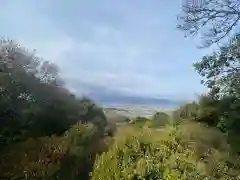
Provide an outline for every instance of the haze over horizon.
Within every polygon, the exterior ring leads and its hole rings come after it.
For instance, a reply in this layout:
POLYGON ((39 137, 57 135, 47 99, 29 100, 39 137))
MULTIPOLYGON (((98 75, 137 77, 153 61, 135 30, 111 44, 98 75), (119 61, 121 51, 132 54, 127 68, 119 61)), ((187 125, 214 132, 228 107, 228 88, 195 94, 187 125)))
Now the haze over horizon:
POLYGON ((110 94, 114 94, 124 96, 132 96, 152 98, 164 98, 182 100, 195 99, 196 95, 206 92, 206 88, 200 84, 200 78, 191 65, 200 59, 209 49, 202 50, 195 48, 200 41, 197 39, 187 39, 183 37, 183 34, 176 29, 177 20, 176 16, 180 11, 181 1, 163 1, 151 0, 153 1, 136 0, 128 1, 126 0, 115 2, 109 0, 97 1, 81 1, 73 0, 68 2, 61 0, 44 0, 40 1, 34 0, 10 1, 5 0, 0 2, 0 18, 1 26, 0 35, 14 39, 22 45, 30 49, 36 49, 38 54, 45 59, 56 63, 60 68, 61 75, 66 81, 68 88, 78 94, 84 94, 101 97, 110 94))

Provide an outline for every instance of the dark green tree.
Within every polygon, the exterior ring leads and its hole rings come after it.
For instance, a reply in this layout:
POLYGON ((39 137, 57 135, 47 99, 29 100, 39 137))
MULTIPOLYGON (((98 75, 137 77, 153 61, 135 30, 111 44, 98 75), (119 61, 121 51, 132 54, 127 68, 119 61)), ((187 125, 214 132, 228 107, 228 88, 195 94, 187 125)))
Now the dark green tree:
POLYGON ((202 60, 194 65, 196 70, 203 78, 202 84, 203 82, 210 90, 208 97, 210 99, 200 99, 200 107, 199 109, 201 120, 209 122, 228 132, 240 132, 240 75, 240 35, 234 32, 235 28, 239 23, 240 17, 240 0, 219 0, 191 1, 186 1, 183 2, 182 13, 179 17, 179 23, 177 27, 188 35, 194 35, 201 33, 204 42, 202 47, 208 47, 225 39, 229 34, 231 37, 230 42, 218 44, 219 50, 203 57, 202 60))
POLYGON ((102 109, 95 105, 92 101, 79 98, 77 98, 66 89, 62 80, 59 75, 58 67, 54 64, 43 60, 36 56, 34 52, 27 51, 12 41, 7 41, 3 40, 0 45, 0 111, 0 143, 5 144, 9 144, 12 142, 25 139, 29 137, 49 136, 55 134, 61 134, 70 127, 78 122, 90 123, 90 122, 102 127, 106 125, 106 119, 102 109))
POLYGON ((215 102, 219 102, 214 105, 218 110, 220 125, 225 127, 229 130, 240 131, 240 70, 240 50, 239 52, 240 44, 240 36, 237 34, 228 44, 220 47, 219 51, 215 52, 210 55, 204 56, 201 61, 194 65, 198 73, 204 78, 202 82, 210 89, 210 95, 215 102))

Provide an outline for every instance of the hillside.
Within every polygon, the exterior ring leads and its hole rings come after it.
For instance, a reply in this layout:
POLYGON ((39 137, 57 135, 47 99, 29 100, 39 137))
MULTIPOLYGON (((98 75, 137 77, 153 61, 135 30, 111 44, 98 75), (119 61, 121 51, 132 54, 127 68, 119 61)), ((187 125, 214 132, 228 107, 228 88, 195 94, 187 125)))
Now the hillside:
POLYGON ((1 38, 0 43, 0 180, 240 180, 240 28, 240 0, 168 1, 159 0, 111 1, 107 0, 95 1, 27 1, 1 0, 0 7, 1 38), (177 30, 183 31, 185 35, 179 36, 177 30), (183 38, 195 35, 195 39, 183 38), (29 47, 22 47, 21 43, 29 47))
POLYGON ((238 155, 228 154, 231 150, 224 135, 214 128, 209 128, 197 123, 187 121, 176 126, 170 125, 160 127, 150 128, 148 127, 148 123, 140 128, 136 126, 123 126, 119 129, 113 144, 111 145, 109 150, 101 155, 98 156, 93 167, 92 178, 94 180, 108 180, 141 179, 151 180, 155 179, 178 180, 182 179, 195 180, 211 179, 212 180, 235 180, 240 179, 240 160, 238 155))

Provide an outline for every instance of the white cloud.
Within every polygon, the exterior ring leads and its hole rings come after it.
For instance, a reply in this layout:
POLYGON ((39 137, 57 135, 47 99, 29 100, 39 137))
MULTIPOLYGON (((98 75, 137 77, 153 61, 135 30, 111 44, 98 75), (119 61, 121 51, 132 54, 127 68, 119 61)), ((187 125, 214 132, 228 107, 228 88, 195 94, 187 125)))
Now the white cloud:
POLYGON ((4 7, 0 7, 0 20, 2 28, 0 29, 1 34, 15 40, 21 44, 21 45, 30 49, 37 49, 37 53, 46 58, 50 60, 55 61, 66 51, 70 50, 72 48, 73 42, 71 38, 67 36, 58 29, 54 27, 48 17, 46 16, 38 10, 36 4, 33 3, 35 1, 25 0, 23 1, 8 1, 4 7))
MULTIPOLYGON (((66 19, 74 24, 70 29, 81 29, 76 35, 64 32, 61 26, 57 26, 53 19, 43 9, 47 7, 48 11, 53 11, 62 4, 65 13, 64 17, 71 13, 71 9, 64 8, 67 2, 63 1, 56 5, 52 2, 44 1, 37 3, 39 1, 29 0, 15 1, 8 0, 4 7, 0 7, 0 21, 1 25, 0 34, 8 36, 16 40, 26 47, 31 48, 35 48, 40 55, 45 59, 53 61, 60 65, 62 75, 66 78, 78 79, 81 82, 92 84, 131 94, 139 94, 151 96, 166 94, 182 94, 191 92, 193 88, 186 89, 186 85, 187 81, 183 82, 184 76, 186 72, 180 71, 181 65, 187 63, 176 61, 183 52, 177 51, 175 44, 179 42, 168 43, 176 37, 169 40, 171 34, 165 26, 166 21, 164 16, 158 17, 154 16, 148 12, 143 12, 145 7, 139 10, 133 10, 134 6, 128 6, 125 2, 123 7, 119 1, 119 8, 111 5, 107 6, 112 14, 116 9, 119 16, 124 16, 122 27, 116 28, 113 23, 117 24, 114 19, 109 18, 109 22, 103 23, 91 22, 88 17, 77 17, 73 16, 60 20, 63 24, 66 19), (160 19, 163 25, 159 31, 168 35, 158 36, 157 29, 160 24, 160 19), (87 31, 80 31, 84 29, 87 31), (177 85, 181 82, 183 84, 177 85), (128 28, 131 28, 130 32, 128 28)), ((188 78, 190 83, 192 77, 195 82, 194 75, 188 78)), ((92 11, 93 16, 99 16, 92 11)), ((66 24, 62 26, 67 28, 66 24)))

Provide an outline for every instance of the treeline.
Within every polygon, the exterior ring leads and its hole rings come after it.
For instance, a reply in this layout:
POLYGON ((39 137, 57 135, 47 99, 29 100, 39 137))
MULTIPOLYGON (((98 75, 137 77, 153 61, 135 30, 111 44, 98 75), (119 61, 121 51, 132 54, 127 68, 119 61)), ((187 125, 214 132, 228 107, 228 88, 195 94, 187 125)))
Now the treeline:
POLYGON ((36 52, 30 52, 12 41, 2 39, 0 46, 0 179, 14 179, 18 178, 23 179, 75 179, 81 176, 88 178, 88 172, 91 168, 91 164, 94 159, 94 154, 102 148, 92 147, 102 139, 107 128, 107 121, 102 109, 89 99, 84 97, 80 99, 65 88, 63 80, 60 78, 58 67, 54 64, 44 60, 34 54, 36 52))

